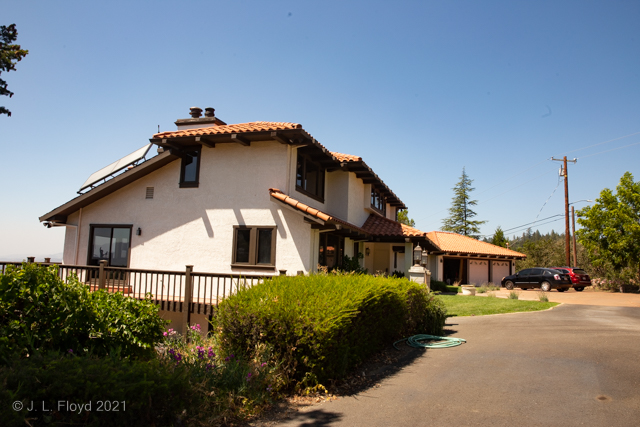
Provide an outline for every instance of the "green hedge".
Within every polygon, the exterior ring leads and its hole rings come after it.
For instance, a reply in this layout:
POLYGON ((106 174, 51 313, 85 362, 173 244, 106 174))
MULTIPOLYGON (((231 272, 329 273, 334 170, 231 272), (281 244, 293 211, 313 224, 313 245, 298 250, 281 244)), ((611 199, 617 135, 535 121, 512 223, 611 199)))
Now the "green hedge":
POLYGON ((36 351, 69 351, 105 355, 116 350, 121 356, 146 357, 153 354, 155 344, 162 340, 166 322, 158 316, 158 307, 149 300, 139 300, 125 296, 120 293, 110 294, 105 291, 90 292, 87 286, 71 276, 67 284, 59 278, 57 266, 49 267, 24 263, 21 268, 8 267, 4 275, 0 275, 0 357, 4 359, 16 351, 25 356, 36 351))
POLYGON ((366 275, 335 275, 331 274, 274 278, 240 292, 220 303, 213 325, 218 329, 221 348, 228 353, 241 352, 249 355, 258 343, 268 343, 274 350, 283 372, 290 384, 314 385, 319 382, 341 377, 372 354, 400 337, 420 333, 441 334, 446 316, 444 305, 423 287, 405 279, 377 277, 366 275))
POLYGON ((459 293, 460 291, 460 287, 458 286, 447 285, 447 283, 445 282, 435 280, 431 280, 430 283, 430 287, 432 291, 441 292, 446 292, 459 293))
POLYGON ((69 355, 49 354, 45 356, 37 355, 27 358, 12 360, 10 366, 0 367, 0 415, 3 426, 49 425, 125 426, 176 425, 177 417, 184 413, 192 416, 199 401, 198 394, 192 392, 187 370, 161 363, 157 360, 146 361, 134 360, 125 361, 109 358, 77 357, 69 355))

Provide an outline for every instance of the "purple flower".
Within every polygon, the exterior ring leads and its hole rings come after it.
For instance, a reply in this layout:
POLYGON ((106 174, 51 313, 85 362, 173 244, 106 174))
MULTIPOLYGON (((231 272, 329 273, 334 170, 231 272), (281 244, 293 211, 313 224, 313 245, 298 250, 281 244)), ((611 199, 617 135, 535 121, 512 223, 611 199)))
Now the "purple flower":
POLYGON ((250 372, 247 374, 246 381, 249 382, 252 376, 252 373, 250 372))
POLYGON ((205 351, 204 347, 198 346, 197 345, 196 349, 198 353, 198 357, 199 359, 203 359, 204 357, 205 351))
POLYGON ((68 349, 68 353, 71 354, 73 354, 73 350, 72 349, 68 349))
POLYGON ((273 391, 272 390, 272 386, 270 385, 265 389, 269 392, 273 391))
POLYGON ((261 364, 261 367, 265 367, 267 364, 268 363, 264 362, 261 364))
POLYGON ((213 353, 213 349, 214 348, 210 347, 208 349, 208 356, 209 358, 213 358, 215 355, 214 351, 213 353))
POLYGON ((179 353, 177 353, 174 357, 176 361, 176 363, 180 363, 182 359, 182 355, 179 353))

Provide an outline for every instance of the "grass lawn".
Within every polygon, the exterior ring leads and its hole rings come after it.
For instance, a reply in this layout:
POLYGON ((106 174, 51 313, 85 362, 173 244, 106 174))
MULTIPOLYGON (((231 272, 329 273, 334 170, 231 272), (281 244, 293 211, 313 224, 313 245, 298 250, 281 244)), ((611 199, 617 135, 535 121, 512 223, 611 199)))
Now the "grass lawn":
POLYGON ((523 312, 544 310, 559 304, 552 302, 526 301, 487 297, 452 295, 439 295, 438 298, 442 299, 446 306, 448 316, 473 316, 517 312, 523 312))

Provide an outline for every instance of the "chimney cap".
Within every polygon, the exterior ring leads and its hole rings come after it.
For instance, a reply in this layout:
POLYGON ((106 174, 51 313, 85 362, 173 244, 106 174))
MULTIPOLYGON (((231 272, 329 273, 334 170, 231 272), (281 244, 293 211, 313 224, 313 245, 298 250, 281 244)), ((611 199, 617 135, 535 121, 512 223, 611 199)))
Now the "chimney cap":
POLYGON ((190 114, 192 118, 197 118, 201 117, 202 113, 202 109, 198 107, 191 107, 190 110, 190 114))
POLYGON ((205 107, 205 117, 215 117, 215 109, 211 107, 207 107, 206 109, 205 107))

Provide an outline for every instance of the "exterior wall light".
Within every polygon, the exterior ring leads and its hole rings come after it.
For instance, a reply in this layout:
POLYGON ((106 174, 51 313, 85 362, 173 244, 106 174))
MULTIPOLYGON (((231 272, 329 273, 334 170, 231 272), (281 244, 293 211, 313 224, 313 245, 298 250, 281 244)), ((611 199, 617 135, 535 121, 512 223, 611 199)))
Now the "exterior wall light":
POLYGON ((428 257, 428 252, 425 250, 423 250, 421 256, 422 265, 425 266, 427 265, 428 257))
POLYGON ((141 229, 139 226, 136 231, 136 234, 137 236, 141 236, 141 229))
POLYGON ((366 247, 365 251, 365 255, 368 256, 370 255, 370 248, 368 247, 366 247))

